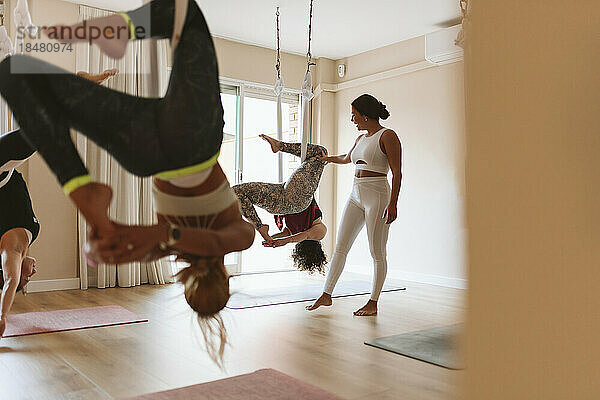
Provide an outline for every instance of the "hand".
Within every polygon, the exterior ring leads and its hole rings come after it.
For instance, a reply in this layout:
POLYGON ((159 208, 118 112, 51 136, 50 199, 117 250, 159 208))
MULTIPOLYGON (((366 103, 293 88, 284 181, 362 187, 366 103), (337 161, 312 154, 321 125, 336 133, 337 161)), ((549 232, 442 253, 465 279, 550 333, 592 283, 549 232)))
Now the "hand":
POLYGON ((391 204, 387 206, 387 207, 382 218, 386 220, 386 224, 390 224, 396 220, 397 216, 397 207, 395 204, 391 204))
POLYGON ((284 246, 290 243, 290 239, 289 237, 285 237, 285 238, 274 239, 272 242, 268 242, 264 241, 263 244, 264 247, 270 247, 274 248, 284 246))
POLYGON ((321 154, 317 155, 317 158, 318 160, 323 162, 328 163, 330 162, 329 157, 328 157, 326 152, 324 151, 322 151, 321 154))
POLYGON ((269 226, 267 225, 262 225, 258 230, 258 231, 263 238, 266 243, 271 243, 273 242, 273 238, 268 234, 269 228, 269 226))
POLYGON ((115 227, 113 231, 100 237, 93 230, 88 233, 88 242, 86 246, 86 251, 89 258, 97 262, 118 264, 136 261, 147 261, 160 258, 169 254, 169 251, 164 251, 160 249, 159 244, 166 239, 167 229, 164 224, 149 226, 130 226, 113 223, 115 227))

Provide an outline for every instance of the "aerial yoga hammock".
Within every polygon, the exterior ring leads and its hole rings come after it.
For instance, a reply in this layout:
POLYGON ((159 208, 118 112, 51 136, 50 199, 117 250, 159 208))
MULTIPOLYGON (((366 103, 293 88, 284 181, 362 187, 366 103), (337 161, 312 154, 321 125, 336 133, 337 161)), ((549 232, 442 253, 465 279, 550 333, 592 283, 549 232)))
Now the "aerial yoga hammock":
MULTIPOLYGON (((197 314, 211 356, 218 361, 222 355, 226 339, 224 325, 218 314, 229 299, 228 275, 223 260, 225 254, 249 248, 255 236, 252 227, 241 218, 238 201, 217 161, 222 140, 224 123, 215 50, 206 21, 194 0, 154 0, 135 10, 86 21, 88 27, 109 28, 125 34, 91 40, 113 59, 123 57, 128 41, 150 38, 170 38, 173 50, 173 65, 167 93, 163 98, 143 98, 129 95, 99 86, 44 61, 21 55, 10 56, 0 63, 0 92, 11 108, 28 143, 39 152, 68 195, 92 227, 89 254, 98 261, 116 263, 155 259, 174 254, 190 264, 176 275, 183 286, 187 302, 197 314), (154 176, 153 192, 159 223, 151 226, 122 226, 108 220, 107 212, 113 192, 109 187, 92 181, 71 140, 69 128, 74 128, 111 154, 127 171, 138 176, 154 176), (35 73, 19 73, 21 67, 35 73)), ((81 24, 70 27, 53 27, 43 30, 46 35, 64 42, 89 41, 89 37, 69 38, 67 34, 81 24)))

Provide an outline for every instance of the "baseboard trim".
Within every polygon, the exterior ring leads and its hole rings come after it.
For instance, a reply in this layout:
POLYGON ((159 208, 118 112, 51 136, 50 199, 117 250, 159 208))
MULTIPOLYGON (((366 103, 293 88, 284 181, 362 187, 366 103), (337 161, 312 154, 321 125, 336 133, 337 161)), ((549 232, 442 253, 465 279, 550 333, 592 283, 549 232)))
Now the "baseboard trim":
POLYGON ((67 278, 65 279, 43 280, 32 281, 28 284, 27 289, 28 293, 44 292, 51 291, 67 290, 80 289, 80 278, 67 278))
MULTIPOLYGON (((465 290, 468 286, 468 281, 465 279, 448 277, 437 275, 420 273, 402 270, 396 270, 388 266, 388 273, 386 279, 392 281, 399 281, 419 283, 465 290)), ((345 268, 350 272, 367 276, 364 266, 355 266, 349 265, 345 268)))

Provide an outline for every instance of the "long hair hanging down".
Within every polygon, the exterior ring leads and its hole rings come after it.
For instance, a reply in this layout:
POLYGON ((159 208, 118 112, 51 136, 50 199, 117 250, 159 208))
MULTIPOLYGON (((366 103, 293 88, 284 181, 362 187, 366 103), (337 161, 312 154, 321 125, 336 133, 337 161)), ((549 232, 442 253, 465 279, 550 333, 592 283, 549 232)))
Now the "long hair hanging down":
MULTIPOLYGON (((203 336, 206 350, 209 356, 219 367, 223 368, 223 356, 227 341, 227 331, 220 313, 227 303, 230 297, 229 284, 229 275, 224 264, 224 257, 204 257, 188 254, 182 254, 177 257, 177 261, 187 262, 188 266, 180 270, 175 276, 176 280, 183 285, 185 299, 188 304, 197 315, 197 321, 203 336)), ((169 221, 183 226, 205 228, 210 229, 217 216, 199 216, 190 218, 178 217, 167 217, 169 221)))

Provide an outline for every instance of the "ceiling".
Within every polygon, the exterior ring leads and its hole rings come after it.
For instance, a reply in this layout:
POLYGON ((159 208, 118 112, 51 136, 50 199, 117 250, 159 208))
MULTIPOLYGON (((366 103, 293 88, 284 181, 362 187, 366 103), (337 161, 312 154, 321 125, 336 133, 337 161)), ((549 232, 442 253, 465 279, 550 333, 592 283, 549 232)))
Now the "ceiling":
MULTIPOLYGON (((450 25, 449 21, 456 21, 460 16, 459 0, 314 0, 313 11, 313 39, 311 50, 313 56, 339 59, 425 34, 450 25)), ((298 54, 307 54, 309 0, 197 0, 207 20, 210 30, 214 36, 269 48, 275 48, 275 8, 280 5, 281 31, 281 47, 283 51, 298 54)), ((133 8, 141 4, 142 0, 66 0, 72 2, 86 4, 107 9, 121 10, 133 8)))

